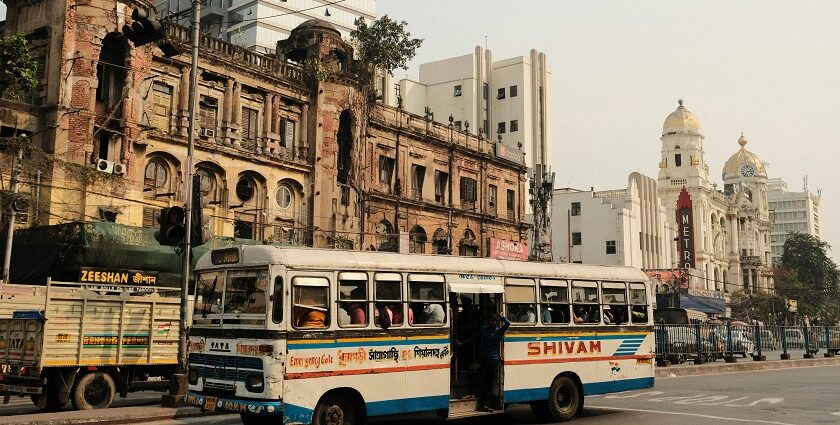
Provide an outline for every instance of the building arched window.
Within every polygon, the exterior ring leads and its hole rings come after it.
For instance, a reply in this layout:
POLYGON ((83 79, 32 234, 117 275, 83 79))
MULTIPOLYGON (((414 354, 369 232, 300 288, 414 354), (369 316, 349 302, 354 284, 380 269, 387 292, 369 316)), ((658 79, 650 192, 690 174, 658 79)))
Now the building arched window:
POLYGON ((217 174, 212 170, 207 168, 201 167, 196 170, 196 175, 199 176, 200 182, 199 186, 202 200, 205 201, 215 201, 215 193, 217 186, 217 174))
POLYGON ((294 196, 292 191, 289 187, 285 185, 280 185, 277 190, 275 196, 276 203, 280 210, 287 211, 292 207, 294 200, 294 196))
POLYGON ((409 242, 410 240, 409 251, 411 253, 425 253, 425 244, 427 240, 427 236, 425 231, 422 227, 418 226, 414 226, 411 230, 409 234, 409 242))
POLYGON ((378 251, 397 252, 397 241, 395 236, 393 227, 389 221, 384 219, 375 226, 377 249, 378 251))
POLYGON ((165 161, 156 158, 149 160, 145 168, 144 175, 144 191, 155 191, 166 188, 168 186, 169 178, 169 168, 165 161))
POLYGON ((448 236, 447 232, 440 228, 437 228, 433 234, 433 238, 432 245, 434 254, 439 254, 443 255, 450 254, 449 250, 448 241, 448 236))
POLYGON ((255 197, 256 193, 256 189, 257 185, 253 178, 249 176, 242 176, 238 181, 236 187, 236 194, 238 199, 243 203, 251 201, 255 197))
POLYGON ((469 256, 473 257, 478 256, 478 249, 479 245, 474 234, 470 229, 466 229, 461 240, 459 244, 459 256, 469 256))

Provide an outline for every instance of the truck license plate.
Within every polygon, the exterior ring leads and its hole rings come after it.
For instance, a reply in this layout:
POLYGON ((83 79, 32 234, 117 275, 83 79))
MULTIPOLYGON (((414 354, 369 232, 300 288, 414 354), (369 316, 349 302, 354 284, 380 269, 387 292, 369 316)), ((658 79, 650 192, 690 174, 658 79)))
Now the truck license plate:
POLYGON ((215 397, 207 397, 205 400, 204 406, 204 410, 209 411, 215 411, 216 409, 217 398, 215 397))

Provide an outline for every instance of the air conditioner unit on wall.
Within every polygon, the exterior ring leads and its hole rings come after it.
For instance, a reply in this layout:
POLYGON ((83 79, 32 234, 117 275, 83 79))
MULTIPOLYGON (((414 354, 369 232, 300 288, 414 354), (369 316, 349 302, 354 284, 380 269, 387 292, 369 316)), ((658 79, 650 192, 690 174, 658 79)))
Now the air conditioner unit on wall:
POLYGON ((96 165, 97 170, 107 173, 113 173, 114 171, 114 166, 115 164, 111 161, 106 160, 102 159, 98 159, 96 165))
POLYGON ((122 175, 126 174, 126 165, 121 163, 115 163, 113 166, 113 173, 117 175, 122 175))
POLYGON ((206 128, 201 128, 199 134, 202 137, 214 137, 215 135, 215 131, 214 129, 206 128))

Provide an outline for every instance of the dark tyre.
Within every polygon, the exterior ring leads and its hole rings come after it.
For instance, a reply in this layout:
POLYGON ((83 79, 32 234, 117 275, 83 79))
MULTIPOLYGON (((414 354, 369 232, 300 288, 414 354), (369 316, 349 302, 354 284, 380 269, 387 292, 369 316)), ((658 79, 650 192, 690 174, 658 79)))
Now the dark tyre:
POLYGON ((260 416, 252 415, 240 414, 241 422, 245 425, 266 425, 277 424, 282 422, 282 418, 278 416, 260 416))
POLYGON ((115 384, 112 378, 107 373, 101 372, 94 372, 82 376, 76 383, 71 393, 71 401, 74 407, 79 410, 83 410, 100 409, 109 407, 115 396, 115 384))
POLYGON ((530 407, 532 412, 537 418, 541 422, 551 422, 555 419, 552 414, 547 401, 543 400, 541 401, 535 401, 530 403, 530 407))
POLYGON ((45 395, 30 395, 30 398, 34 405, 47 412, 54 412, 59 411, 66 406, 67 402, 62 402, 58 394, 58 387, 48 385, 48 386, 44 388, 45 395), (40 400, 43 396, 44 400, 40 400))
POLYGON ((568 377, 560 376, 555 379, 550 389, 549 396, 547 403, 552 416, 556 421, 563 422, 571 420, 579 411, 582 404, 582 395, 576 383, 568 377))
POLYGON ((337 394, 325 396, 319 401, 313 413, 313 425, 361 425, 356 408, 350 400, 341 397, 337 394))

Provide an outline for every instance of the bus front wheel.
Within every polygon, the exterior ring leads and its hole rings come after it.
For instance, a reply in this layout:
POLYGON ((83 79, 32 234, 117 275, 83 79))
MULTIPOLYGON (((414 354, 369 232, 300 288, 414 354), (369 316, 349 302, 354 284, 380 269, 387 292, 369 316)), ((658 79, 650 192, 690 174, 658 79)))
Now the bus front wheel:
POLYGON ((561 422, 571 420, 579 411, 582 404, 582 395, 576 382, 567 376, 559 376, 554 380, 549 393, 548 407, 554 419, 561 422))
POLYGON ((356 408, 350 401, 340 396, 340 394, 330 394, 323 397, 318 403, 313 413, 313 425, 358 425, 356 408))

